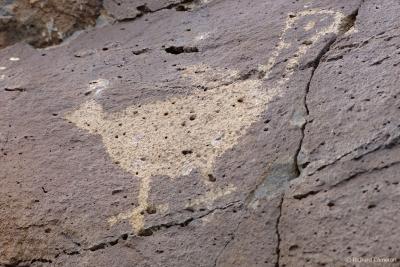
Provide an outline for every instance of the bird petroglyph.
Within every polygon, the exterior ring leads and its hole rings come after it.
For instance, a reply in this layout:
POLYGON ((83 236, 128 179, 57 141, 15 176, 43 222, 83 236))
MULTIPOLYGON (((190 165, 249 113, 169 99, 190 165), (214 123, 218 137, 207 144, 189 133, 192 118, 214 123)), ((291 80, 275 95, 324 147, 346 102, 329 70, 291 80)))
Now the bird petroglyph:
POLYGON ((270 88, 265 87, 266 81, 282 50, 293 46, 284 39, 300 18, 314 15, 329 16, 329 25, 312 32, 315 27, 315 21, 308 22, 306 29, 312 36, 308 39, 313 43, 326 34, 339 32, 341 22, 344 17, 342 13, 328 10, 306 10, 288 16, 278 42, 277 47, 265 65, 258 67, 265 77, 259 79, 240 80, 238 71, 214 68, 203 65, 187 66, 184 77, 196 85, 205 85, 209 90, 197 90, 188 95, 177 96, 147 104, 131 106, 120 112, 106 113, 94 99, 84 103, 76 110, 66 115, 66 119, 92 134, 100 135, 107 151, 113 161, 126 171, 140 179, 138 206, 131 211, 111 217, 108 222, 112 225, 122 220, 129 219, 135 232, 138 232, 144 228, 144 212, 149 206, 148 201, 152 177, 167 176, 172 179, 187 175, 193 170, 199 170, 205 177, 204 181, 210 188, 209 192, 187 205, 209 204, 216 200, 234 192, 236 188, 233 184, 224 189, 215 188, 215 183, 210 182, 208 177, 212 177, 215 162, 224 152, 233 147, 253 123, 259 120, 262 113, 273 98, 282 95, 284 86, 289 81, 300 61, 310 47, 310 43, 301 45, 288 60, 282 77, 270 88))

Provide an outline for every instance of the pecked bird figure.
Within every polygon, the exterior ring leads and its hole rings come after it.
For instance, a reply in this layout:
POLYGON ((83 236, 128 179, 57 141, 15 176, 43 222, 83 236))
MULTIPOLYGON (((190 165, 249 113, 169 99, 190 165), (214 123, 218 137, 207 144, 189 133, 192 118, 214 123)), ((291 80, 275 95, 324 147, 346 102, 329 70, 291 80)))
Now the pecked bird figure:
MULTIPOLYGON (((188 66, 185 71, 185 77, 191 80, 194 85, 202 85, 188 95, 177 96, 141 105, 134 105, 116 113, 106 113, 94 99, 84 103, 76 110, 66 115, 66 119, 74 123, 80 128, 101 136, 106 149, 111 159, 123 169, 140 179, 138 206, 131 212, 123 213, 109 219, 111 225, 128 218, 137 233, 144 228, 143 215, 148 206, 148 200, 152 177, 167 176, 172 179, 189 174, 193 169, 202 172, 206 184, 213 179, 213 170, 216 159, 235 145, 253 123, 259 120, 261 114, 273 98, 282 94, 283 89, 298 66, 301 59, 306 53, 311 44, 316 43, 321 36, 339 32, 345 18, 341 13, 327 10, 306 10, 298 13, 289 15, 276 48, 266 64, 258 67, 261 74, 258 78, 241 79, 237 71, 211 68, 204 65, 188 66), (309 33, 308 41, 295 45, 286 42, 286 35, 295 28, 295 24, 304 17, 321 16, 326 26, 315 32, 315 21, 309 21, 303 29, 309 33), (282 50, 293 49, 292 56, 288 58, 282 77, 269 88, 265 88, 265 83, 282 50), (330 24, 323 18, 327 15, 331 17, 330 24)), ((231 186, 227 192, 218 194, 222 196, 231 192, 235 189, 231 186)))

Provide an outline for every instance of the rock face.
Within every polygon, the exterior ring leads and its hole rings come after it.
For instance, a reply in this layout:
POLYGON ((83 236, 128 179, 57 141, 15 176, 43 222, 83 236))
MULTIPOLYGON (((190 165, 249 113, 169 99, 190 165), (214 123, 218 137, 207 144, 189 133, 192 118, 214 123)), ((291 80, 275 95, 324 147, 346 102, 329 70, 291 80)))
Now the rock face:
POLYGON ((36 47, 42 47, 60 43, 65 38, 69 36, 75 31, 83 29, 88 26, 94 26, 102 8, 102 4, 101 0, 81 0, 77 1, 73 0, 66 1, 48 0, 2 0, 0 3, 0 48, 23 40, 36 47))
POLYGON ((400 220, 397 210, 400 202, 400 93, 399 86, 400 68, 400 3, 394 0, 274 1, 231 0, 185 1, 107 1, 1 1, 2 30, 0 61, 0 266, 370 266, 381 266, 398 266, 400 259, 400 236, 397 230, 400 220), (74 39, 57 46, 42 48, 59 42, 79 30, 74 39))

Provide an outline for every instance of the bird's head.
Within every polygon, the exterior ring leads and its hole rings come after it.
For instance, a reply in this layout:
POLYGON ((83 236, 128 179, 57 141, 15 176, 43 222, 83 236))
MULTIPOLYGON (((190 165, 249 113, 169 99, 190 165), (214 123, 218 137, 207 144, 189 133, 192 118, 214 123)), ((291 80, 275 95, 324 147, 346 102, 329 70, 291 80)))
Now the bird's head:
POLYGON ((76 110, 67 114, 65 117, 67 120, 77 125, 79 128, 87 130, 92 133, 97 133, 102 127, 105 122, 103 110, 100 104, 93 100, 91 100, 84 103, 76 110))

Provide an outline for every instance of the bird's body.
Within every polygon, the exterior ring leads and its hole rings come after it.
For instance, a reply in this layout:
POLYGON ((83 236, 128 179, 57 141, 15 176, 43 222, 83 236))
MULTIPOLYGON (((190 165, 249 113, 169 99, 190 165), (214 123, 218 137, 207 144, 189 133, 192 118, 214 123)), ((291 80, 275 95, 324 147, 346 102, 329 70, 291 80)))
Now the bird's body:
MULTIPOLYGON (((261 87, 261 82, 257 80, 236 81, 230 84, 213 88, 208 90, 198 89, 193 94, 174 97, 143 105, 133 105, 122 111, 108 114, 102 108, 96 101, 92 100, 85 103, 77 110, 67 115, 67 119, 76 124, 79 128, 86 129, 91 133, 100 135, 108 153, 114 162, 134 176, 140 178, 139 207, 132 212, 121 215, 119 219, 131 217, 135 229, 141 229, 143 222, 142 212, 148 207, 147 201, 152 177, 168 177, 173 178, 187 175, 195 169, 202 173, 206 183, 208 177, 213 177, 212 173, 215 160, 228 149, 233 147, 251 124, 257 121, 266 104, 273 96, 261 87)), ((231 186, 228 190, 233 191, 231 186)))
POLYGON ((190 171, 197 168, 203 173, 211 173, 214 159, 234 145, 252 123, 258 119, 270 97, 266 91, 262 89, 259 81, 249 80, 205 91, 201 90, 188 96, 176 97, 140 106, 132 106, 120 112, 108 114, 103 111, 100 105, 93 101, 86 102, 77 110, 70 114, 67 118, 81 128, 100 135, 111 158, 124 169, 137 177, 154 176, 167 176, 172 178, 190 173, 190 171))

